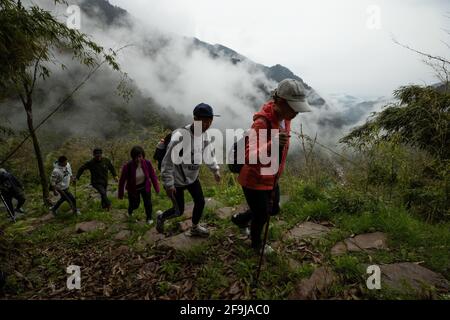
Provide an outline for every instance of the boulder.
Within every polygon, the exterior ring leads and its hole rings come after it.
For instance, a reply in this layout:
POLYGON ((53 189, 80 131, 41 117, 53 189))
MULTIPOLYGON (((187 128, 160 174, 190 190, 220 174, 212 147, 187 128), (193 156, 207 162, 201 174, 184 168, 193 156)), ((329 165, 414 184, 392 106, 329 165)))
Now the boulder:
POLYGON ((217 216, 221 219, 226 219, 231 218, 231 217, 234 213, 238 213, 236 212, 236 208, 232 207, 223 207, 216 210, 216 212, 217 216))
POLYGON ((324 294, 331 285, 337 281, 337 276, 330 268, 326 267, 318 267, 313 273, 310 278, 302 280, 297 286, 289 297, 289 299, 296 300, 315 299, 320 298, 319 294, 324 294))
POLYGON ((352 252, 356 252, 365 250, 382 249, 388 249, 387 244, 387 234, 380 232, 374 232, 370 233, 358 235, 352 238, 348 238, 343 241, 337 243, 331 250, 332 255, 338 255, 346 253, 348 251, 352 252))
POLYGON ((449 292, 450 288, 449 282, 441 275, 417 264, 408 262, 404 262, 400 263, 396 263, 392 264, 380 265, 382 275, 381 278, 381 284, 382 288, 385 286, 395 290, 411 292, 411 289, 417 293, 422 294, 426 293, 428 288, 433 288, 443 292, 449 292))
POLYGON ((117 235, 113 238, 116 240, 123 241, 121 240, 126 240, 131 235, 131 231, 129 230, 123 230, 116 234, 117 235))
POLYGON ((157 232, 158 231, 154 228, 151 228, 151 229, 147 231, 141 239, 141 242, 143 242, 146 244, 152 244, 163 239, 164 239, 164 235, 157 232))
POLYGON ((182 232, 184 232, 188 230, 192 227, 192 221, 190 220, 185 220, 181 222, 178 222, 178 229, 182 232))
POLYGON ((218 201, 213 198, 207 197, 209 198, 205 198, 205 208, 215 209, 218 208, 223 207, 223 205, 222 203, 218 201))
POLYGON ((89 221, 83 222, 76 224, 75 229, 77 233, 90 232, 98 230, 103 229, 105 228, 105 224, 102 222, 97 221, 93 220, 94 221, 89 221))
POLYGON ((194 246, 208 242, 207 238, 197 237, 191 237, 187 235, 184 233, 180 233, 180 234, 170 237, 164 239, 159 242, 158 245, 162 247, 166 247, 182 251, 186 251, 190 249, 194 246))
POLYGON ((288 239, 298 240, 310 238, 314 239, 319 238, 327 234, 331 229, 320 224, 313 223, 308 221, 298 225, 290 230, 288 232, 285 237, 288 239))

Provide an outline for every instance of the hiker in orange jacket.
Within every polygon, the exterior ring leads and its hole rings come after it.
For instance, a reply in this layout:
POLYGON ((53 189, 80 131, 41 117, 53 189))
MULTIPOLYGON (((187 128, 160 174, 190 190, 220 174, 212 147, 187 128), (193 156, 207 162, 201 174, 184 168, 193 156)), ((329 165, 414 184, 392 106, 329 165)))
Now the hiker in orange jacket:
MULTIPOLYGON (((245 147, 245 163, 240 171, 238 180, 243 189, 244 194, 249 207, 248 211, 233 216, 232 221, 241 228, 248 231, 248 226, 250 222, 250 235, 253 249, 260 251, 262 244, 261 235, 264 225, 268 220, 269 215, 275 215, 280 211, 279 202, 280 194, 278 180, 284 169, 289 146, 291 120, 295 118, 298 113, 312 111, 306 101, 306 90, 300 82, 293 79, 285 79, 279 83, 277 88, 272 92, 272 99, 264 104, 260 111, 254 114, 252 128, 256 134, 256 140, 249 139, 245 147), (271 157, 271 161, 278 160, 279 164, 272 173, 262 172, 263 169, 272 167, 273 163, 261 164, 258 155, 262 153, 272 154, 272 148, 271 129, 279 130, 277 135, 279 148, 279 154, 275 157, 271 157), (267 130, 267 140, 261 140, 260 132, 267 130), (256 164, 248 164, 252 156, 256 156, 258 160, 256 164)), ((274 251, 267 244, 264 249, 265 254, 274 251)))

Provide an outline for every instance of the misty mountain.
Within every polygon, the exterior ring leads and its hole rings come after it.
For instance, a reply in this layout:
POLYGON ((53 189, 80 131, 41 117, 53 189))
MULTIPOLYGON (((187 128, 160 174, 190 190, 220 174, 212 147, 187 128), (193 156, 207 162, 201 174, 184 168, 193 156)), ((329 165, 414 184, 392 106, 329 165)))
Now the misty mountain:
MULTIPOLYGON (((86 135, 94 137, 112 138, 152 127, 176 128, 188 122, 191 118, 192 107, 202 101, 212 104, 223 115, 214 126, 220 128, 244 128, 251 124, 251 116, 270 96, 270 91, 275 88, 277 82, 287 78, 293 78, 303 83, 308 90, 307 99, 315 111, 301 116, 304 132, 312 135, 319 131, 325 140, 336 140, 345 130, 361 121, 381 101, 366 101, 350 96, 323 98, 307 82, 287 68, 279 64, 269 67, 255 62, 232 49, 219 44, 210 44, 197 39, 172 35, 140 25, 127 11, 104 0, 77 0, 84 13, 81 31, 90 35, 94 41, 100 40, 105 48, 132 43, 132 48, 124 53, 120 63, 124 71, 128 73, 131 79, 129 86, 133 91, 133 97, 127 103, 114 92, 120 79, 118 75, 107 68, 102 68, 40 131, 48 137, 53 133, 66 138, 71 136, 86 135)), ((35 120, 39 121, 53 109, 79 82, 87 72, 86 68, 72 63, 69 57, 60 56, 69 68, 64 71, 53 65, 51 77, 44 82, 40 82, 35 94, 35 120)), ((5 100, 0 107, 0 114, 13 128, 22 129, 26 127, 22 107, 17 99, 5 100)))
MULTIPOLYGON (((206 49, 212 58, 223 59, 227 59, 234 64, 245 63, 250 64, 255 71, 261 71, 266 75, 268 79, 275 82, 279 82, 287 78, 295 79, 301 82, 308 90, 307 98, 309 103, 314 106, 320 107, 324 105, 325 101, 317 92, 298 76, 286 67, 279 64, 270 67, 254 62, 246 57, 231 49, 220 44, 213 45, 195 38, 189 38, 188 41, 191 41, 194 48, 199 48, 206 49)), ((127 25, 128 21, 131 17, 127 11, 119 7, 110 4, 108 0, 81 0, 80 5, 83 11, 92 17, 107 17, 99 19, 104 22, 106 27, 110 26, 114 24, 119 25, 127 25)), ((169 40, 159 39, 160 45, 169 40)))

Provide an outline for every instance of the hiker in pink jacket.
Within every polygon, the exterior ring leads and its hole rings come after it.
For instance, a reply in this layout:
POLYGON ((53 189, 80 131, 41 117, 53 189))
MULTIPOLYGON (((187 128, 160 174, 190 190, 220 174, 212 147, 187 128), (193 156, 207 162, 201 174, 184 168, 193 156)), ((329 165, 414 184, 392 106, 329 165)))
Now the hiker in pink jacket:
POLYGON ((119 182, 118 198, 123 199, 125 187, 128 192, 128 202, 129 200, 128 212, 130 216, 135 209, 139 208, 141 196, 143 201, 146 215, 146 220, 149 225, 153 225, 152 214, 151 189, 151 183, 158 194, 160 192, 158 180, 154 169, 150 161, 145 159, 145 153, 141 146, 134 146, 130 153, 132 159, 123 165, 119 182))

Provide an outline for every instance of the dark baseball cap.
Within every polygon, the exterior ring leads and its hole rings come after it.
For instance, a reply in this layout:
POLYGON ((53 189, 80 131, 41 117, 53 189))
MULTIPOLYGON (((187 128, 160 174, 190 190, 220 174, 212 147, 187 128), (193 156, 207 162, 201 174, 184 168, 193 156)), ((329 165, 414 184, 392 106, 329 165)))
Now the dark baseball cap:
POLYGON ((209 105, 204 103, 200 103, 194 108, 193 115, 197 117, 204 117, 211 118, 215 116, 218 117, 220 117, 221 116, 213 113, 213 108, 209 105))
POLYGON ((93 154, 94 156, 97 155, 101 155, 103 152, 101 148, 96 148, 93 150, 93 154))

